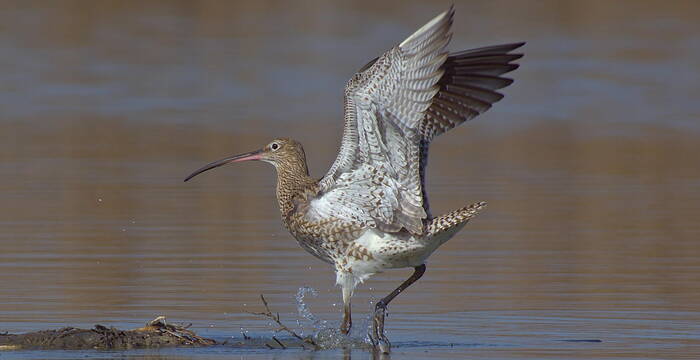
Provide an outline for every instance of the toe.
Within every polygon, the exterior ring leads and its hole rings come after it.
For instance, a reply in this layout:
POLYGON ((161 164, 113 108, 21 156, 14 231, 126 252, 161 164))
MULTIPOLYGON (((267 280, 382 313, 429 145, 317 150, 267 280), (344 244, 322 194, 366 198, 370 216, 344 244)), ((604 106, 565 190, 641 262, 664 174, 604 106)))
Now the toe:
POLYGON ((382 339, 378 341, 378 346, 381 352, 385 354, 389 354, 390 353, 391 345, 388 339, 382 339))

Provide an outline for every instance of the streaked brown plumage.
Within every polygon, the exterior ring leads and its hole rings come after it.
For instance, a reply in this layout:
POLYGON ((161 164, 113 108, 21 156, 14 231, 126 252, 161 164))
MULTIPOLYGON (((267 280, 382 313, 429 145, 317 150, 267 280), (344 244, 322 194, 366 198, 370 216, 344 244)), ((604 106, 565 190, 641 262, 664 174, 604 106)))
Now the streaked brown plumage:
POLYGON ((223 159, 206 165, 189 176, 186 181, 204 171, 232 162, 258 160, 270 163, 277 169, 277 196, 283 223, 305 250, 335 267, 336 281, 342 288, 344 304, 342 332, 347 333, 351 326, 350 298, 356 286, 374 274, 390 268, 415 267, 415 273, 393 292, 377 303, 371 339, 383 352, 388 352, 391 346, 383 331, 386 306, 396 295, 420 278, 425 270, 424 262, 432 252, 457 232, 486 205, 483 201, 434 218, 430 213, 425 183, 429 144, 433 138, 484 112, 503 97, 497 90, 510 85, 512 80, 500 76, 517 68, 513 62, 523 55, 509 53, 524 44, 518 43, 487 47, 448 54, 447 47, 454 12, 452 8, 432 20, 404 41, 360 69, 347 84, 345 91, 345 122, 343 138, 338 156, 325 176, 319 180, 309 177, 304 151, 300 143, 288 138, 275 139, 260 150, 223 159))

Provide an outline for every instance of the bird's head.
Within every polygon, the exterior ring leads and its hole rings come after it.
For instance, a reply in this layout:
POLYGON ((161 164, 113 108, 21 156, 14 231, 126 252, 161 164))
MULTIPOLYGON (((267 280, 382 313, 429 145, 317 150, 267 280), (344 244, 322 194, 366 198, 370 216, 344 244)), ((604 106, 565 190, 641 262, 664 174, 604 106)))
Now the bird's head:
POLYGON ((260 149, 253 151, 229 157, 212 162, 195 171, 183 181, 187 181, 201 173, 214 168, 231 163, 255 160, 267 162, 275 166, 279 170, 282 166, 283 168, 294 167, 301 167, 301 170, 308 174, 306 166, 305 154, 302 145, 298 142, 289 138, 276 138, 260 149))

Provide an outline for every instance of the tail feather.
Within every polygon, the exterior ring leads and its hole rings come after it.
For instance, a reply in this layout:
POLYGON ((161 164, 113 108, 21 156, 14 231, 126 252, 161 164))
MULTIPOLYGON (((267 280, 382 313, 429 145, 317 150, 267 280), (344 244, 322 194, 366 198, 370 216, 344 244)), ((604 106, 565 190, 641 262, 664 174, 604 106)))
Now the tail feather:
POLYGON ((447 232, 455 233, 461 229, 466 223, 478 214, 480 210, 486 206, 486 202, 478 202, 450 212, 432 219, 427 226, 427 235, 430 237, 435 237, 447 232))

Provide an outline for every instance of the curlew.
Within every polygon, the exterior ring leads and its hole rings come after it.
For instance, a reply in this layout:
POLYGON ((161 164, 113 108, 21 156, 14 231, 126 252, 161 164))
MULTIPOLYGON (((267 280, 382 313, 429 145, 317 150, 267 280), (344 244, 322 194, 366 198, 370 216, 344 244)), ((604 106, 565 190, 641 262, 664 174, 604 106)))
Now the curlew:
POLYGON ((519 67, 513 62, 523 56, 512 52, 525 43, 515 43, 485 47, 451 53, 447 49, 454 10, 450 8, 430 21, 402 42, 363 66, 347 83, 344 95, 344 131, 338 156, 325 176, 320 179, 310 177, 303 148, 299 142, 288 138, 275 139, 260 149, 209 163, 188 176, 185 181, 203 172, 230 163, 255 160, 271 163, 277 170, 276 195, 283 223, 302 248, 334 268, 344 304, 341 332, 347 334, 352 326, 351 297, 356 286, 375 274, 388 269, 411 267, 414 273, 386 297, 377 302, 369 336, 375 347, 386 353, 390 352, 390 343, 384 332, 384 321, 387 305, 400 293, 421 277, 426 269, 425 260, 441 245, 452 237, 486 205, 482 201, 439 216, 431 216, 426 192, 425 179, 429 145, 433 138, 484 112, 504 96, 496 91, 510 85, 512 80, 501 76, 519 67))

